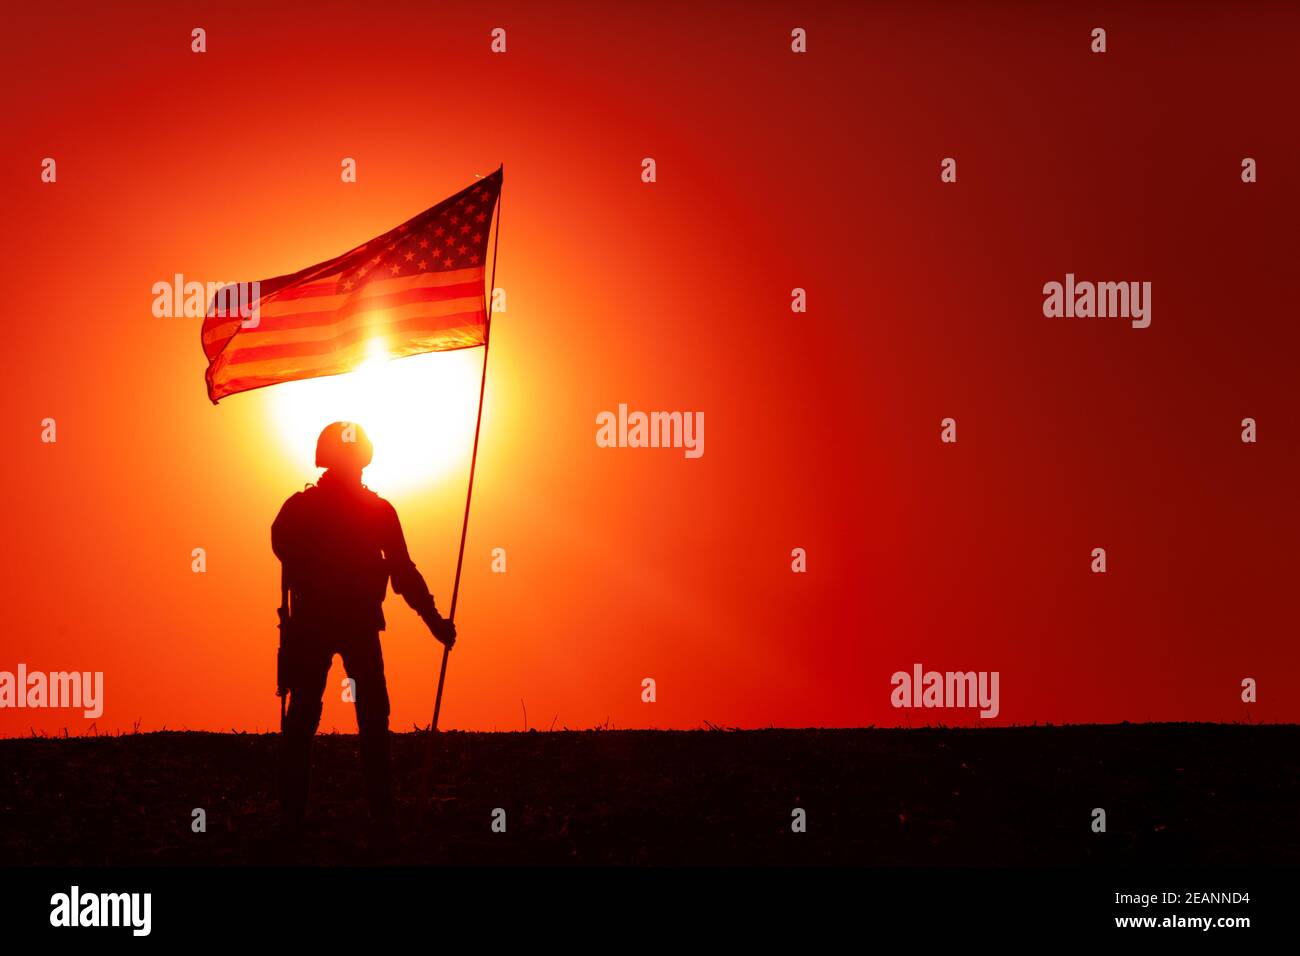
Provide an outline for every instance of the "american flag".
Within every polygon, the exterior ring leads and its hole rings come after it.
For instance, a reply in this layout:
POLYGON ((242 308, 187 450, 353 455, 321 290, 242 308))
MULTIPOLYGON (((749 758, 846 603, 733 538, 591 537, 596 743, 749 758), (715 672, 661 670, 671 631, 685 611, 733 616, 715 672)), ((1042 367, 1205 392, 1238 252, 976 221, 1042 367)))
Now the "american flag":
POLYGON ((380 236, 337 257, 288 275, 261 281, 257 297, 244 293, 246 305, 256 309, 256 320, 240 316, 238 286, 228 286, 214 296, 203 325, 202 344, 209 363, 206 375, 208 394, 213 403, 231 394, 282 382, 349 372, 379 350, 392 357, 484 345, 488 307, 484 282, 490 232, 504 173, 499 170, 380 236))

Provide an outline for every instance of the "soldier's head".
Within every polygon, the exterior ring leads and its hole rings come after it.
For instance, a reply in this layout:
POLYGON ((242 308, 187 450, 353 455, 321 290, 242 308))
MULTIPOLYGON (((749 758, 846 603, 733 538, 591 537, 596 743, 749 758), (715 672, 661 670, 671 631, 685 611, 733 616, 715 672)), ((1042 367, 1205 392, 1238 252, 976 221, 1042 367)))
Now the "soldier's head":
POLYGON ((317 442, 315 463, 317 467, 329 469, 343 476, 354 477, 359 480, 361 472, 371 462, 373 455, 373 445, 360 425, 346 422, 336 422, 324 427, 317 442))

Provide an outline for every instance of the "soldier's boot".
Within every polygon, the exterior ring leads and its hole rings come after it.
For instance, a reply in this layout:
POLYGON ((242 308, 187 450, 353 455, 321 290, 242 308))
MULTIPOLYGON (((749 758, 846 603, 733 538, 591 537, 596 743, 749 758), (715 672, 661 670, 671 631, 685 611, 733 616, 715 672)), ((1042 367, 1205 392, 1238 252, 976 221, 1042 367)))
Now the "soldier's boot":
POLYGON ((377 848, 392 849, 396 847, 398 831, 392 781, 390 736, 386 725, 381 729, 369 728, 361 736, 361 752, 366 794, 370 811, 371 831, 372 839, 377 848))

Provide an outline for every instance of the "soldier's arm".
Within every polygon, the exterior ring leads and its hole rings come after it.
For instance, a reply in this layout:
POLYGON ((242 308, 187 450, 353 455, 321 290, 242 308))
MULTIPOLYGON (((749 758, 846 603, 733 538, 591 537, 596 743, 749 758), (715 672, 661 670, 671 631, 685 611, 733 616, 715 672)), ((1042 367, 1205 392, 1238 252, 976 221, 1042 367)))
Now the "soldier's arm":
POLYGON ((434 600, 423 577, 410 557, 397 513, 389 502, 384 502, 384 527, 383 548, 394 592, 402 596, 410 607, 427 620, 439 618, 434 600))

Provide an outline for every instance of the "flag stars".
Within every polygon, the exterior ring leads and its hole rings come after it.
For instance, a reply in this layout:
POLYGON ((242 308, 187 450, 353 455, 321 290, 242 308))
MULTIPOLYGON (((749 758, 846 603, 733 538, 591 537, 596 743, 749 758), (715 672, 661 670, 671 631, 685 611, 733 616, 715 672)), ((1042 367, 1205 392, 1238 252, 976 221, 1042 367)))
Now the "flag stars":
POLYGON ((379 273, 385 268, 393 278, 408 274, 404 264, 410 263, 411 272, 426 272, 431 270, 477 268, 485 261, 484 243, 492 236, 484 224, 491 222, 492 206, 498 193, 490 184, 443 205, 426 215, 394 229, 362 248, 371 253, 381 249, 378 255, 357 260, 366 264, 345 274, 347 282, 340 281, 340 292, 364 288, 369 271, 379 273))

